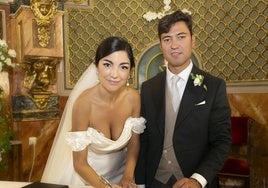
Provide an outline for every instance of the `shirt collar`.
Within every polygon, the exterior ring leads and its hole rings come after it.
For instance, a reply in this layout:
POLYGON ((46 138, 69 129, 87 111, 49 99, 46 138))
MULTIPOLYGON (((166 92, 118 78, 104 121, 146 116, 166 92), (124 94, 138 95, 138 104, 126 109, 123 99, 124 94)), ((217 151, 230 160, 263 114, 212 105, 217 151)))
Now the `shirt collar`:
MULTIPOLYGON (((187 81, 192 69, 193 65, 192 60, 190 60, 190 64, 181 72, 178 74, 177 74, 183 81, 187 81)), ((168 68, 167 66, 166 71, 167 77, 166 77, 168 84, 172 78, 175 74, 174 74, 171 72, 170 71, 168 68)))

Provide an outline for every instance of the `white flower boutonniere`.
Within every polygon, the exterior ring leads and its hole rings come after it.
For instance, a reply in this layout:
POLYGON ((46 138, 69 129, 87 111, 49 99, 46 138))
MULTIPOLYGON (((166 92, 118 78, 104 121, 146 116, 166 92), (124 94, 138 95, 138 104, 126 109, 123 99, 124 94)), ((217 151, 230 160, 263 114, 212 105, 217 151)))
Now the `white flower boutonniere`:
POLYGON ((193 80, 194 87, 195 86, 202 86, 203 85, 203 87, 206 91, 207 89, 207 88, 205 84, 203 84, 204 77, 203 75, 195 74, 191 73, 190 75, 192 80, 193 80))

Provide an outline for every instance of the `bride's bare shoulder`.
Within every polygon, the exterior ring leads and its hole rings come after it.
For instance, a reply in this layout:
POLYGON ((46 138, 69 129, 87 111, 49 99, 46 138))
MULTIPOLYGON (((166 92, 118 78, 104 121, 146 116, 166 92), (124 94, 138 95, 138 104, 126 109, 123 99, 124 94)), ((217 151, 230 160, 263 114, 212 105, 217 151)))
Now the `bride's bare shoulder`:
POLYGON ((140 95, 138 90, 133 88, 129 88, 131 87, 127 88, 127 96, 128 100, 130 100, 134 102, 138 102, 140 99, 140 95))
POLYGON ((88 89, 87 89, 80 94, 75 101, 75 105, 76 104, 82 105, 85 104, 91 100, 94 95, 94 88, 90 88, 88 89))

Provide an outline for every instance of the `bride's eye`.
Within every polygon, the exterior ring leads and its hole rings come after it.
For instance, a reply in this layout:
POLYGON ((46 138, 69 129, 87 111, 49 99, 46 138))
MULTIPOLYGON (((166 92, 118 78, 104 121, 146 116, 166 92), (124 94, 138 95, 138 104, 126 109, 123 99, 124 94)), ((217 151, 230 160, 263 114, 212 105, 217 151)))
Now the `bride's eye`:
POLYGON ((129 66, 127 66, 124 65, 120 67, 122 68, 120 69, 127 70, 129 69, 129 66))
POLYGON ((110 63, 103 63, 103 66, 108 68, 112 66, 111 65, 110 63))

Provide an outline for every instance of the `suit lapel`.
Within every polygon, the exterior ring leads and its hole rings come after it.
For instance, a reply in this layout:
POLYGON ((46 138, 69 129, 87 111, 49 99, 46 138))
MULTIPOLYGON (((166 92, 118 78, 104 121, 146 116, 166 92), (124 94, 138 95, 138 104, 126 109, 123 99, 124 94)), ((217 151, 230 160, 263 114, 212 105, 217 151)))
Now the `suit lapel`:
MULTIPOLYGON (((178 114, 177 121, 177 125, 181 123, 189 114, 196 104, 204 100, 205 100, 206 90, 202 87, 204 86, 194 86, 193 81, 193 79, 189 76, 184 93, 182 97, 178 114)), ((203 75, 203 74, 197 67, 193 66, 191 73, 195 74, 199 74, 203 75)), ((205 83, 205 79, 204 77, 204 81, 205 83)))
MULTIPOLYGON (((192 110, 196 104, 204 100, 205 100, 206 90, 202 87, 204 86, 194 86, 193 81, 189 76, 184 93, 182 97, 178 114, 176 124, 177 125, 181 124, 181 123, 189 114, 192 110)), ((158 129, 161 136, 164 136, 165 128, 165 98, 166 76, 166 71, 164 71, 160 73, 159 74, 154 82, 154 88, 152 94, 153 100, 155 105, 154 110, 156 110, 157 118, 156 122, 157 124, 158 129)), ((193 68, 191 72, 194 74, 199 74, 204 75, 204 72, 203 72, 195 66, 193 66, 193 68)), ((204 83, 205 81, 206 77, 205 79, 204 77, 204 83)))
POLYGON ((155 101, 155 108, 157 116, 157 120, 156 121, 159 132, 161 136, 164 136, 165 126, 165 96, 166 78, 166 71, 160 72, 155 82, 155 88, 153 91, 153 101, 155 101))

